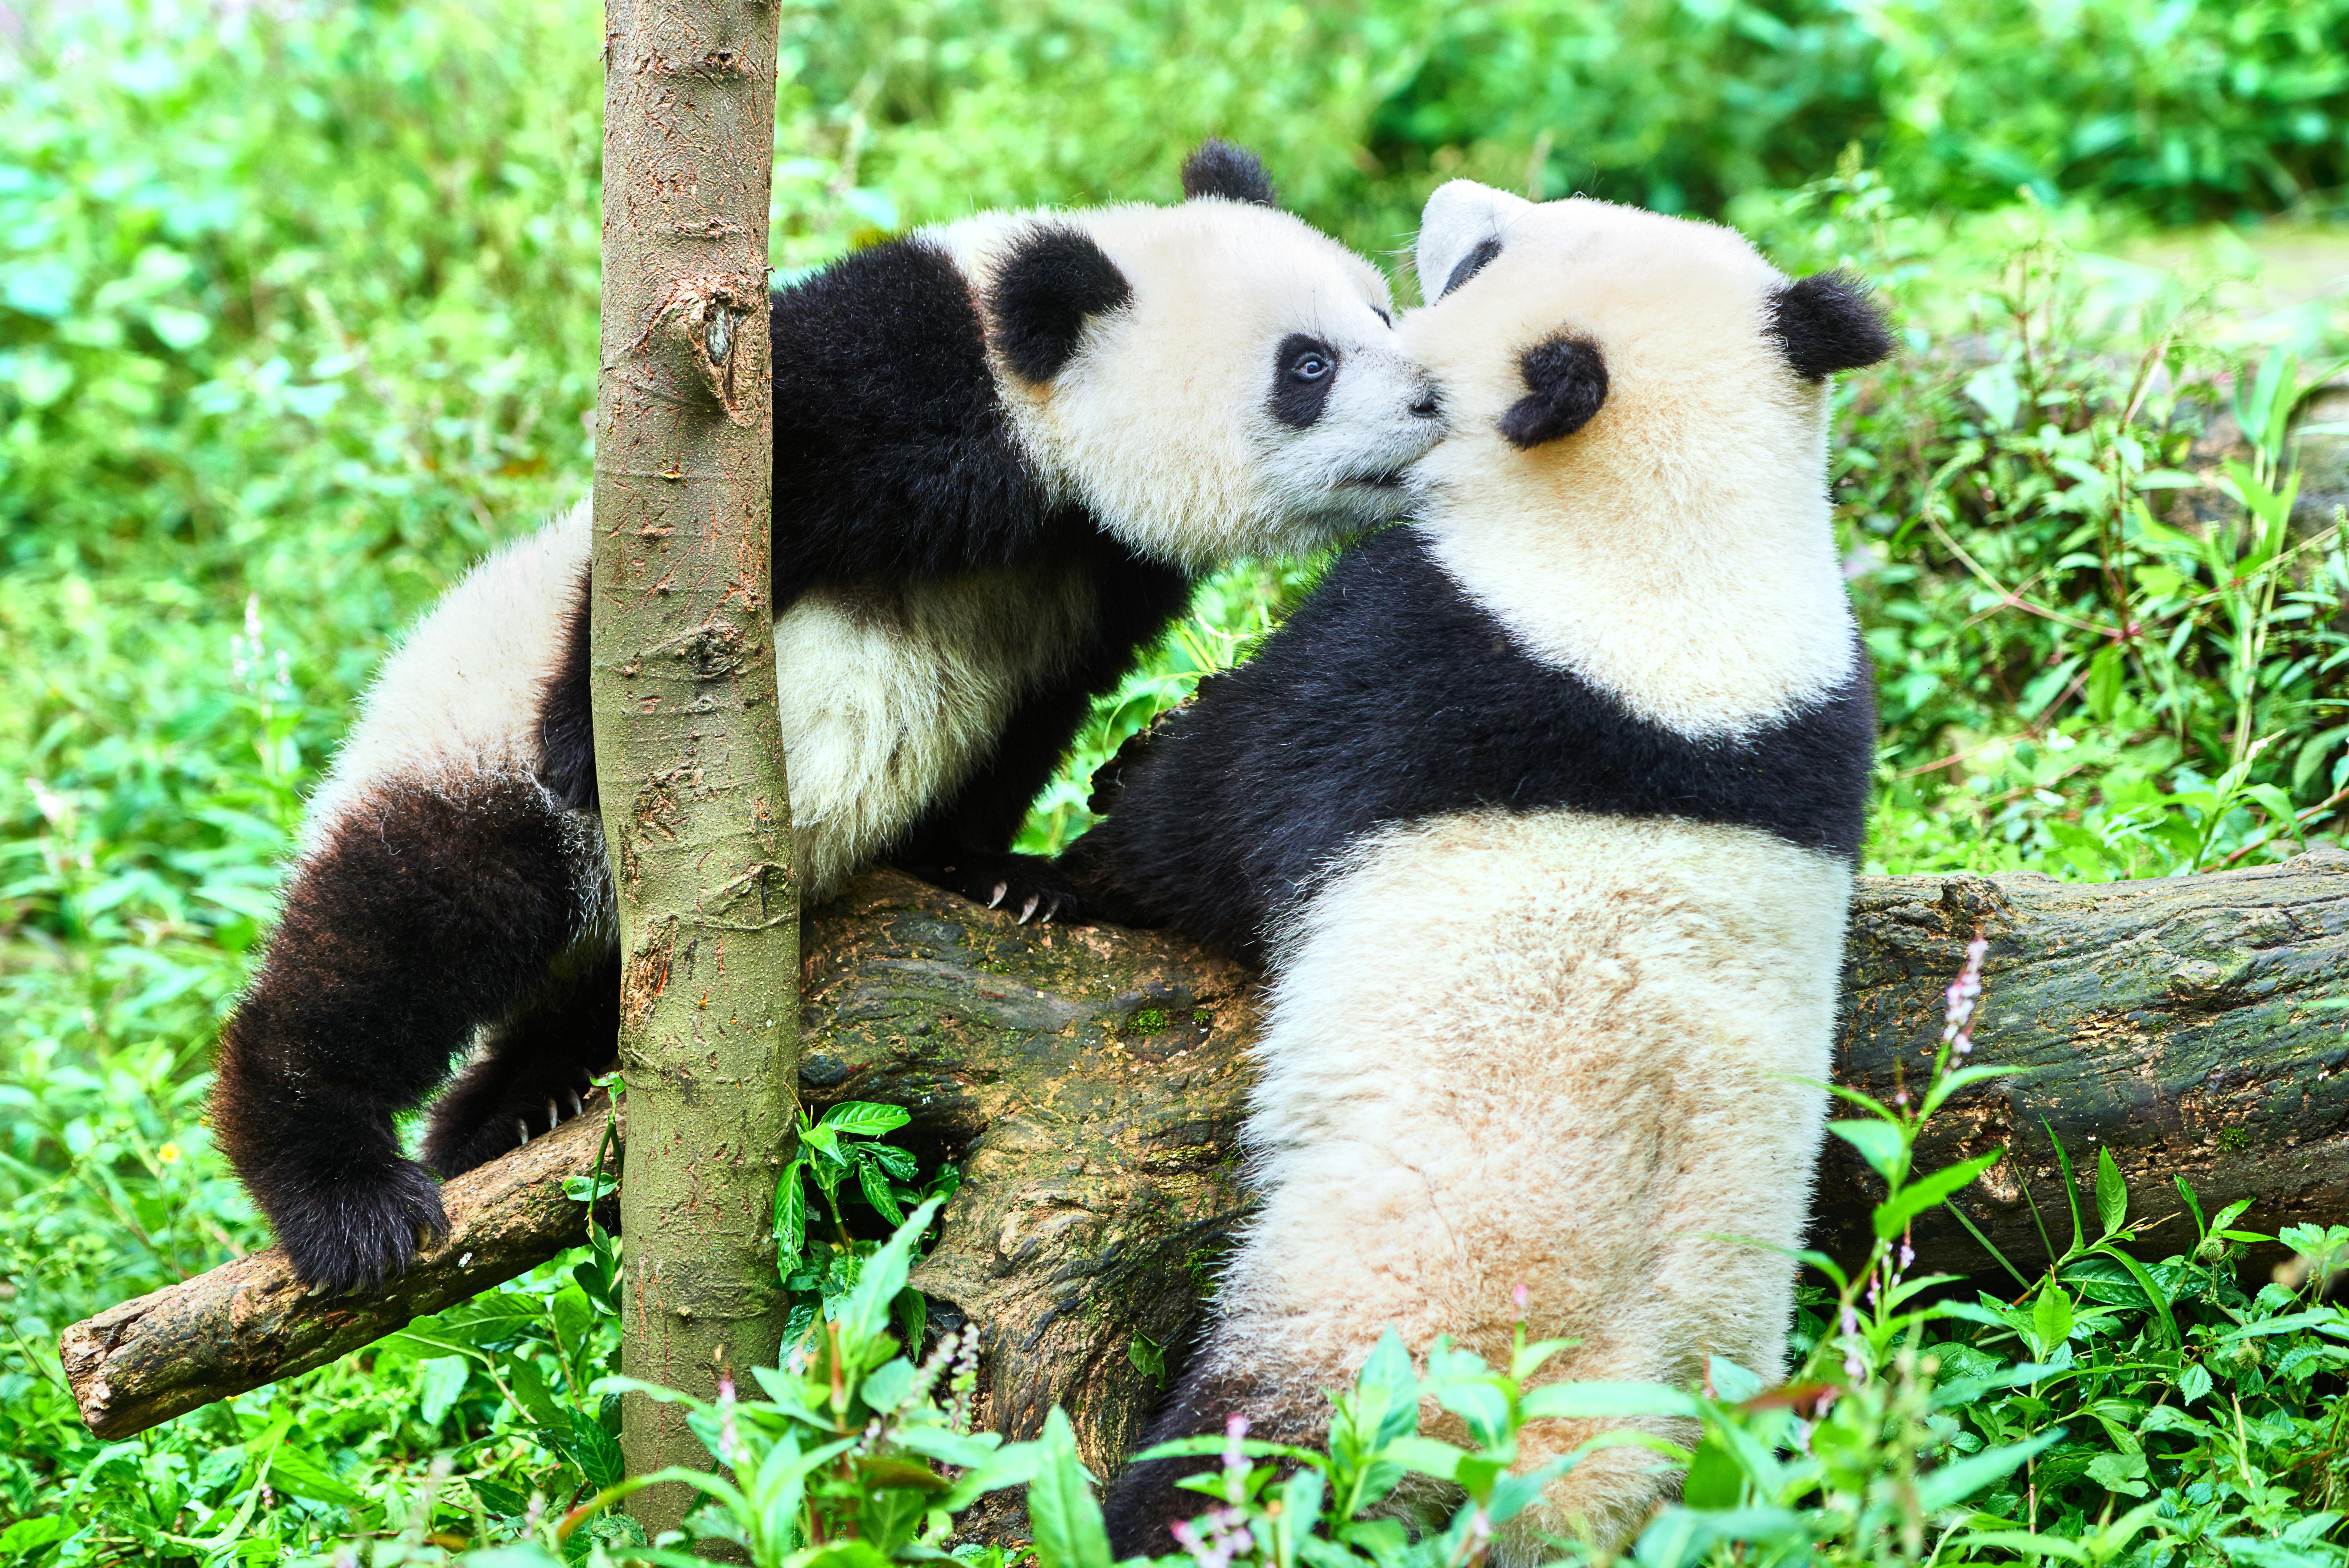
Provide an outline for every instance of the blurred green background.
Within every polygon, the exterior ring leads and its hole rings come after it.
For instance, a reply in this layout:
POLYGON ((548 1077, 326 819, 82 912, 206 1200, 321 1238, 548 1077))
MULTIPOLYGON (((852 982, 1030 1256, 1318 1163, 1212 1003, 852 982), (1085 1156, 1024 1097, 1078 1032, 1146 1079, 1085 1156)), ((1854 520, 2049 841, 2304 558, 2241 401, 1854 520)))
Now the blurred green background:
MULTIPOLYGON (((2099 879, 2262 863, 2336 831, 2349 774, 2340 535, 2349 398, 2326 387, 2349 340, 2349 0, 1954 0, 1949 4, 1631 0, 1623 5, 857 2, 785 5, 773 253, 785 275, 915 224, 999 204, 1171 198, 1183 152, 1209 132, 1260 150, 1291 205, 1398 272, 1424 193, 1456 174, 1551 197, 1578 192, 1736 222, 1791 271, 1854 265, 1887 293, 1904 329, 1902 359, 1843 388, 1837 472, 1851 580, 1879 668, 1886 724, 1872 868, 2005 867, 2099 879)), ((197 1125, 209 1043, 264 923, 301 799, 395 631, 472 558, 585 492, 595 359, 600 12, 579 0, 0 1, 0 1520, 48 1514, 69 1485, 81 1530, 57 1560, 95 1561, 249 1494, 260 1395, 102 1456, 72 1422, 46 1346, 69 1319, 211 1263, 263 1235, 197 1125)), ((1211 584, 1193 621, 1111 702, 1030 826, 1036 847, 1076 832, 1090 763, 1277 618, 1303 569, 1266 562, 1211 584)), ((336 1369, 305 1422, 319 1466, 369 1496, 496 1417, 494 1398, 336 1369)), ((247 1520, 233 1549, 263 1562, 327 1528, 297 1509, 247 1520)))

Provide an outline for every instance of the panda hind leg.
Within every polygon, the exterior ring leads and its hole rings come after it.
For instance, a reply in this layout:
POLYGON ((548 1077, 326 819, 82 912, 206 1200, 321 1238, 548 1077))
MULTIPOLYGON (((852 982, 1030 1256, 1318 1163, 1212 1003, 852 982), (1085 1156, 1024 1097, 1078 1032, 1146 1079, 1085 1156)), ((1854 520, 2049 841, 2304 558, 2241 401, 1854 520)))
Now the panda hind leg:
POLYGON ((615 1064, 618 1023, 619 959, 612 951, 572 974, 555 976, 545 989, 492 1028, 484 1047, 445 1088, 429 1109, 421 1151, 423 1162, 444 1179, 454 1178, 551 1131, 582 1113, 593 1090, 592 1079, 615 1064))
POLYGON ((543 986, 551 964, 577 937, 585 832, 569 826, 533 779, 496 775, 379 783, 343 806, 295 871, 259 970, 221 1034, 210 1111, 217 1142, 264 1212, 303 1282, 339 1291, 372 1286, 404 1271, 421 1245, 446 1236, 448 1221, 431 1171, 404 1157, 393 1119, 446 1076, 452 1057, 480 1028, 543 986))

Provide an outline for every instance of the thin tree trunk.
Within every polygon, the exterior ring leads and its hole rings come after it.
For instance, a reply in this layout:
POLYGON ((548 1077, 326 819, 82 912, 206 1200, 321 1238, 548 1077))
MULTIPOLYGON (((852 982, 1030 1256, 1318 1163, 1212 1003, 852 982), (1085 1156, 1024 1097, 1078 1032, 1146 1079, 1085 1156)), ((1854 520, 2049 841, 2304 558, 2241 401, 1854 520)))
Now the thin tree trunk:
MULTIPOLYGON (((964 1160, 965 1180, 916 1282, 984 1331, 988 1421, 1030 1433, 1052 1402, 1070 1408, 1090 1462, 1115 1462, 1159 1386, 1147 1365, 1194 1324, 1212 1266, 1247 1208, 1233 1155, 1247 1088, 1255 976, 1163 933, 1026 926, 891 872, 874 873, 810 916, 800 1083, 812 1105, 860 1097, 908 1106, 916 1143, 964 1160)), ((1959 1096, 1922 1159, 1928 1169, 2003 1143, 2012 1152, 1957 1202, 2026 1272, 2044 1264, 2024 1189, 2064 1246, 2070 1210, 2042 1116, 2062 1136, 2088 1187, 2097 1147, 2112 1150, 2138 1217, 2167 1218, 2143 1249, 2155 1258, 2191 1241, 2170 1181, 2185 1175, 2212 1205, 2251 1197, 2250 1227, 2349 1219, 2349 1014, 2315 1004, 2349 996, 2349 856, 2333 850, 2261 870, 2091 888, 2026 877, 1862 878, 1855 903, 1837 1075, 1881 1096, 1915 1081, 1940 1029, 1940 995, 1977 929, 1992 940, 1974 1060, 2034 1069, 1959 1096)), ((586 1116, 451 1187, 458 1233, 378 1301, 303 1298, 275 1249, 78 1324, 66 1334, 67 1367, 92 1429, 116 1438, 199 1404, 309 1367, 487 1286, 468 1217, 497 1214, 499 1278, 584 1237, 580 1206, 557 1199, 561 1177, 591 1167, 602 1122, 586 1116)), ((1866 1233, 1875 1179, 1831 1141, 1821 1168, 1814 1241, 1847 1253, 1866 1233)), ((1971 1272, 1994 1290, 2004 1277, 1961 1227, 1940 1211, 1918 1226, 1919 1270, 1971 1272)))
MULTIPOLYGON (((773 1184, 789 1151, 798 1016, 796 899, 790 863, 790 811, 776 710, 770 595, 771 421, 766 272, 779 12, 770 0, 607 0, 602 343, 594 501, 593 684, 598 778, 624 950, 620 1057, 628 1089, 631 1137, 620 1206, 626 1245, 625 1372, 703 1395, 776 1356, 781 1301, 770 1231, 773 1184)), ((623 1446, 632 1471, 707 1461, 678 1407, 632 1397, 624 1407, 623 1446)), ((630 1507, 653 1534, 677 1524, 690 1494, 671 1486, 638 1493, 630 1507)))

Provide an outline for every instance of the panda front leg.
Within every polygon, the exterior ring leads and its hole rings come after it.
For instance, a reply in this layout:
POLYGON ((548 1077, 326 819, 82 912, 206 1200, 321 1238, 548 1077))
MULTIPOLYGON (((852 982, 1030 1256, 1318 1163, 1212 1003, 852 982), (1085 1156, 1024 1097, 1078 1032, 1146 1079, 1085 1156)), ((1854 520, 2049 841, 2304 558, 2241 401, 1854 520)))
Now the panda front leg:
POLYGON ((421 1243, 446 1234, 447 1218, 431 1172, 403 1157, 392 1120, 438 1083, 475 1031, 544 984, 550 963, 575 939, 585 902, 577 890, 593 830, 569 820, 527 774, 376 780, 336 811, 296 867, 260 969, 221 1035, 210 1112, 216 1137, 305 1282, 339 1291, 373 1285, 405 1270, 421 1243))
POLYGON ((1031 699, 1016 711, 988 757, 947 798, 927 810, 887 850, 889 862, 931 884, 1012 916, 1017 921, 1079 923, 1090 918, 1085 889, 1051 859, 1010 849, 1030 805, 1050 778, 1087 701, 1082 691, 1071 687, 1031 699))
POLYGON ((444 1179, 452 1179, 547 1133, 583 1112, 595 1077, 614 1066, 618 1026, 619 965, 616 950, 600 946, 593 961, 568 969, 559 962, 545 987, 492 1028, 476 1056, 464 1066, 431 1106, 421 1150, 423 1162, 444 1179))

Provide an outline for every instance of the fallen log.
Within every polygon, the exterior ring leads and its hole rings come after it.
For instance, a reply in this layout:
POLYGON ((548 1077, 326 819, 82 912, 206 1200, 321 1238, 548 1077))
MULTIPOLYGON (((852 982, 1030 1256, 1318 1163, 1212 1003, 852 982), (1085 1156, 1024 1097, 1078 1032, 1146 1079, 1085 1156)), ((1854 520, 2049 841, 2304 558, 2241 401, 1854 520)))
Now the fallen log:
MULTIPOLYGON (((987 1419, 1005 1430, 1031 1431, 1054 1402, 1071 1410, 1088 1459, 1109 1459, 1129 1444, 1247 1207, 1233 1154, 1247 1084, 1245 1048, 1255 1019, 1251 972, 1161 933, 1027 926, 884 871, 812 914, 806 935, 802 1096, 815 1106, 854 1097, 906 1106, 916 1148, 963 1161, 964 1183, 916 1279, 944 1316, 981 1328, 987 1419)), ((2166 881, 2075 887, 2033 876, 1864 878, 1856 901, 1837 1071, 1842 1081, 1884 1097, 1921 1081, 1942 1023, 1942 992, 1977 931, 1991 940, 1973 1061, 2032 1069, 1960 1096, 1928 1140, 1924 1168, 2002 1146, 2009 1154, 1957 1199, 1983 1233, 2027 1273, 2044 1262, 2026 1191, 2064 1246, 2069 1216, 2049 1127, 2089 1179, 2098 1147, 2109 1147, 2131 1189, 2133 1214, 2167 1216, 2146 1239, 2153 1256, 2192 1240, 2170 1179, 2184 1175, 2214 1202, 2253 1197, 2248 1226, 2349 1220, 2349 1013, 2322 1004, 2349 998, 2349 855, 2333 849, 2272 867, 2166 881)), ((273 1249, 119 1307, 66 1331, 67 1371, 92 1430, 119 1438, 199 1405, 315 1366, 501 1281, 585 1236, 581 1207, 561 1197, 562 1179, 592 1168, 603 1121, 591 1116, 450 1185, 451 1239, 380 1296, 338 1300, 303 1295, 273 1249)), ((1876 1180, 1837 1144, 1822 1164, 1814 1240, 1847 1256, 1865 1243, 1876 1180)), ((1993 1266, 1964 1229, 1939 1210, 1918 1225, 1919 1267, 1967 1273, 1993 1266)))

